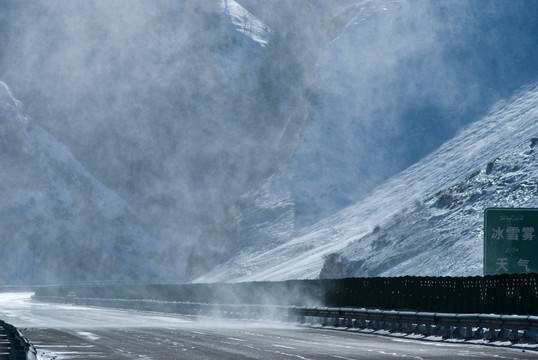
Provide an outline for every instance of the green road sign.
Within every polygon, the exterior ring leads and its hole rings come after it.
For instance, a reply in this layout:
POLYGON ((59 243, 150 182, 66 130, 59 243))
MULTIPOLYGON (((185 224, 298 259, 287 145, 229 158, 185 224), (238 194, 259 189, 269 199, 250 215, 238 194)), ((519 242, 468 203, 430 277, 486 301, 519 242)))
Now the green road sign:
POLYGON ((538 241, 535 234, 538 229, 538 209, 524 208, 487 208, 484 213, 484 275, 490 275, 508 273, 519 273, 538 272, 538 241))

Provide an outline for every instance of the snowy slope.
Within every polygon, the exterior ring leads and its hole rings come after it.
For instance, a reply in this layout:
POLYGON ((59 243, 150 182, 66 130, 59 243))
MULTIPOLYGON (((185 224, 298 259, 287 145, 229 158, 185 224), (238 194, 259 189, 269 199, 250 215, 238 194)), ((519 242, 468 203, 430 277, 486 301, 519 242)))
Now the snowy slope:
POLYGON ((259 251, 249 248, 231 261, 218 267, 197 281, 232 281, 275 280, 318 277, 328 257, 323 276, 420 274, 425 275, 476 275, 481 273, 482 259, 481 218, 485 207, 497 205, 508 206, 536 206, 536 179, 538 169, 534 151, 530 151, 531 138, 538 136, 538 85, 524 89, 505 104, 500 104, 488 115, 471 125, 430 155, 378 187, 365 199, 308 228, 303 235, 267 251, 259 251))
POLYGON ((72 155, 69 150, 22 112, 22 104, 15 99, 6 85, 0 82, 0 161, 2 168, 0 176, 0 227, 2 231, 2 250, 0 257, 3 267, 0 277, 0 283, 48 283, 71 281, 123 280, 141 280, 163 277, 158 265, 150 260, 159 250, 153 237, 143 228, 137 224, 137 217, 130 205, 90 175, 72 155))
POLYGON ((389 1, 377 0, 360 2, 347 8, 348 13, 358 13, 338 37, 331 43, 317 67, 311 123, 289 161, 260 188, 245 195, 239 205, 241 214, 237 226, 241 244, 252 247, 278 245, 304 233, 305 228, 364 198, 376 186, 414 163, 454 136, 459 129, 484 115, 496 102, 513 94, 517 89, 538 78, 538 52, 535 44, 537 19, 532 15, 537 11, 536 4, 526 2, 490 4, 486 12, 478 3, 446 1, 389 1), (252 214, 267 214, 263 218, 252 214))
MULTIPOLYGON (((317 277, 323 261, 319 253, 330 253, 344 247, 349 238, 342 238, 332 223, 333 214, 351 205, 379 217, 374 221, 369 216, 363 225, 352 224, 341 230, 356 240, 369 232, 387 216, 414 201, 398 199, 398 206, 380 196, 378 185, 420 160, 452 138, 469 124, 481 118, 500 100, 509 98, 522 87, 538 79, 538 50, 535 46, 538 4, 531 2, 491 3, 485 10, 479 3, 449 1, 375 1, 358 2, 345 10, 356 15, 328 47, 325 55, 318 64, 310 112, 310 124, 289 160, 259 188, 244 195, 237 204, 236 236, 239 249, 228 249, 232 260, 216 268, 203 279, 247 279, 246 275, 252 272, 259 278, 288 277, 286 268, 279 266, 277 276, 270 262, 287 258, 280 252, 311 253, 311 258, 304 261, 304 272, 292 271, 297 276, 317 277), (387 213, 372 210, 367 201, 384 202, 387 213), (264 274, 257 273, 261 268, 270 268, 264 274), (222 270, 231 274, 219 275, 222 270)), ((436 152, 437 170, 430 177, 431 169, 424 170, 424 180, 419 183, 428 191, 438 190, 462 179, 466 173, 479 169, 486 160, 474 155, 455 169, 445 167, 452 163, 436 152), (438 176, 438 171, 449 171, 445 177, 438 176)), ((407 182, 397 184, 402 197, 407 198, 407 182)), ((419 202, 425 200, 415 190, 410 193, 419 202)), ((412 168, 424 166, 422 162, 412 168)))
MULTIPOLYGON (((228 26, 232 26, 234 30, 244 35, 264 48, 269 43, 271 36, 272 30, 235 1, 233 0, 221 0, 220 8, 226 14, 229 19, 226 23, 228 26)), ((234 39, 238 41, 238 38, 234 39)))

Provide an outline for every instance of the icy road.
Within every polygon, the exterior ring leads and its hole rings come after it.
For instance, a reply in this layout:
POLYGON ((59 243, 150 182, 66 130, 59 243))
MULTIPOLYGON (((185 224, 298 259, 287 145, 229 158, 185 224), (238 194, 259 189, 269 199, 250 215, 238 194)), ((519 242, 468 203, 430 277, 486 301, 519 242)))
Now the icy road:
POLYGON ((287 324, 204 319, 200 320, 184 316, 145 312, 107 309, 35 302, 31 300, 31 293, 2 293, 0 297, 0 318, 18 327, 21 331, 34 345, 38 351, 38 359, 146 359, 272 359, 469 359, 538 359, 536 352, 487 346, 420 341, 402 337, 390 337, 356 332, 295 326, 287 324))

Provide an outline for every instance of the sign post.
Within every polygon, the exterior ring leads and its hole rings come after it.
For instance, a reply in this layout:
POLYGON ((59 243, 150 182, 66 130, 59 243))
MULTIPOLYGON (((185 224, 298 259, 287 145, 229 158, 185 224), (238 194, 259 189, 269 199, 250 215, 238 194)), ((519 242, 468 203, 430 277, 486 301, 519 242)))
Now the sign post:
POLYGON ((536 237, 538 230, 538 209, 524 208, 487 208, 484 212, 484 275, 492 275, 501 274, 538 272, 538 240, 536 237))

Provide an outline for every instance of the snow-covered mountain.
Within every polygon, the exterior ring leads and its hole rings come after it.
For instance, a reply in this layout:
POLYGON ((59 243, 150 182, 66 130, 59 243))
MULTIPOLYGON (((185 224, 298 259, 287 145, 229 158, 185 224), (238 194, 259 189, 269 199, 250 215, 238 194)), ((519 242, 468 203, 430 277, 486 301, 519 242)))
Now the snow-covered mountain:
POLYGON ((28 282, 32 267, 34 281, 106 278, 108 274, 127 279, 226 281, 411 273, 417 262, 428 263, 410 253, 417 245, 423 257, 452 254, 439 268, 445 275, 480 273, 476 226, 479 214, 458 222, 449 220, 503 199, 484 187, 487 182, 502 183, 497 167, 505 161, 519 162, 531 174, 529 142, 535 125, 529 120, 538 73, 537 1, 490 2, 365 0, 299 1, 218 0, 149 2, 142 0, 95 1, 79 4, 57 0, 31 2, 0 1, 0 76, 26 105, 24 113, 7 90, 3 92, 6 144, 2 158, 7 169, 0 184, 6 196, 0 230, 6 229, 8 245, 20 243, 9 277, 28 282), (413 233, 412 223, 424 234, 443 232, 435 251, 416 244, 432 240, 413 233), (457 188, 481 193, 467 202, 457 188), (65 249, 59 261, 48 262, 59 247, 65 249), (462 238, 455 245, 450 233, 462 238), (400 217, 423 218, 399 222, 400 217), (466 259, 455 269, 455 259, 466 259), (31 257, 33 265, 18 259, 31 257))
POLYGON ((496 102, 512 95, 517 89, 538 77, 536 45, 536 19, 531 15, 536 5, 521 3, 515 5, 493 4, 486 12, 478 4, 447 1, 396 2, 392 1, 364 1, 351 6, 358 13, 339 36, 331 44, 317 66, 318 102, 312 113, 312 122, 292 158, 253 195, 260 204, 265 196, 293 203, 295 210, 294 228, 289 230, 299 234, 303 226, 312 224, 361 199, 382 181, 411 165, 452 137, 460 127, 477 120, 496 102))
POLYGON ((513 207, 538 207, 538 156, 535 150, 538 134, 538 85, 524 88, 508 102, 499 104, 486 116, 468 127, 427 157, 379 186, 363 200, 307 228, 302 235, 271 249, 259 249, 255 246, 247 247, 232 260, 219 266, 197 281, 241 281, 328 277, 420 275, 480 275, 482 271, 483 237, 483 210, 492 206, 513 207))
MULTIPOLYGON (((105 281, 162 279, 167 275, 159 263, 163 250, 154 237, 138 224, 140 220, 128 203, 89 174, 73 156, 69 150, 24 113, 22 104, 14 98, 7 86, 0 82, 0 162, 2 169, 0 176, 0 226, 2 237, 0 284, 31 283, 53 283, 73 281, 105 281)), ((162 263, 170 263, 165 258, 162 263)))
MULTIPOLYGON (((489 207, 513 207, 538 208, 538 156, 537 152, 538 126, 538 85, 527 89, 509 104, 500 107, 494 112, 462 133, 433 156, 431 166, 437 161, 453 158, 466 163, 479 161, 476 171, 469 173, 468 168, 450 163, 451 169, 468 175, 464 179, 449 187, 445 187, 395 214, 388 220, 375 227, 368 235, 352 241, 343 249, 327 256, 320 277, 330 277, 422 275, 443 276, 449 274, 455 276, 481 275, 483 262, 483 242, 484 210, 489 207), (488 155, 490 161, 484 165, 488 155), (462 150, 454 151, 456 147, 462 150)), ((443 172, 432 170, 441 180, 446 176, 447 169, 443 172)))
MULTIPOLYGON (((239 266, 236 275, 216 275, 220 279, 241 277, 251 272, 270 264, 277 254, 270 252, 263 256, 258 249, 279 251, 287 246, 298 246, 310 232, 314 223, 319 230, 334 213, 351 205, 365 201, 378 185, 421 159, 450 139, 462 128, 483 117, 496 102, 509 98, 520 88, 538 79, 538 52, 535 45, 537 20, 533 15, 538 9, 533 2, 490 3, 486 9, 477 3, 446 1, 363 1, 351 5, 345 10, 356 15, 330 45, 317 66, 315 87, 317 91, 311 114, 311 123, 290 159, 259 188, 244 195, 237 204, 238 211, 236 236, 242 249, 239 256, 231 260, 239 266), (254 253, 257 260, 250 261, 254 253)), ((455 180, 461 169, 443 169, 455 173, 435 182, 433 177, 429 179, 438 191, 448 184, 445 179, 455 180)), ((322 262, 318 247, 311 244, 302 250, 313 249, 311 262, 322 262)), ((339 248, 342 244, 326 235, 326 251, 332 247, 339 248)), ((286 277, 284 270, 270 276, 269 270, 260 276, 286 277)), ((205 280, 224 270, 217 266, 205 280)), ((478 165, 472 160, 468 171, 474 171, 478 165)), ((307 277, 316 276, 317 266, 307 277)), ((306 275, 292 271, 294 277, 306 275)), ((234 265, 226 264, 232 274, 234 265)), ((386 204, 390 208, 399 206, 386 204)))

